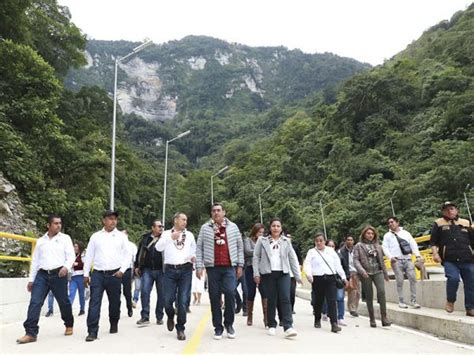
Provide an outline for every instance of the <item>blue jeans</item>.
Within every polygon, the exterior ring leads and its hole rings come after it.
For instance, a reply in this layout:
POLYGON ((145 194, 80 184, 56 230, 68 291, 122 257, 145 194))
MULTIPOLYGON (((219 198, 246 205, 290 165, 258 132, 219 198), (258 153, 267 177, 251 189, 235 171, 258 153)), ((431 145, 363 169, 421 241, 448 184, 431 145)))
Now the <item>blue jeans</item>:
MULTIPOLYGON (((337 289, 336 293, 337 311, 337 319, 339 320, 343 320, 344 318, 345 307, 344 302, 345 293, 344 288, 340 288, 342 289, 337 289)), ((322 314, 328 314, 328 309, 327 302, 325 299, 322 309, 322 314)))
POLYGON ((111 324, 117 324, 120 318, 121 292, 121 278, 98 271, 94 271, 91 276, 90 293, 90 297, 87 321, 88 333, 92 335, 97 336, 99 328, 99 323, 102 300, 104 291, 107 293, 109 304, 109 320, 111 324))
POLYGON ((283 324, 284 330, 291 328, 293 324, 290 296, 291 280, 289 273, 286 274, 281 271, 272 271, 272 273, 261 275, 261 281, 264 285, 266 292, 268 292, 268 326, 271 328, 277 328, 277 323, 275 318, 276 314, 277 303, 279 306, 279 312, 281 311, 279 317, 283 324))
POLYGON ((75 297, 76 292, 77 290, 79 294, 80 310, 83 311, 85 310, 85 290, 84 281, 83 283, 84 278, 83 275, 75 275, 77 276, 72 276, 69 286, 69 298, 71 305, 73 305, 75 297))
POLYGON ((67 292, 67 277, 59 277, 57 272, 49 275, 47 272, 40 270, 37 274, 34 281, 26 320, 23 324, 26 334, 35 337, 38 335, 39 329, 38 325, 41 309, 48 293, 51 290, 58 303, 60 310, 62 319, 66 327, 73 327, 74 319, 73 319, 71 303, 70 303, 67 292))
POLYGON ((208 285, 212 316, 213 325, 216 332, 222 332, 224 328, 222 322, 221 295, 224 294, 224 302, 225 306, 224 311, 224 327, 233 326, 235 315, 235 299, 236 277, 236 272, 234 267, 222 267, 218 266, 216 267, 212 267, 206 268, 208 279, 208 285))
MULTIPOLYGON (((48 312, 53 313, 54 309, 54 297, 52 291, 49 291, 47 296, 48 308, 48 312)), ((72 303, 71 304, 72 306, 72 303)))
POLYGON ((139 299, 141 287, 141 278, 139 277, 135 277, 134 282, 134 287, 133 298, 133 302, 137 303, 139 299))
POLYGON ((445 275, 447 279, 446 287, 447 301, 454 303, 456 300, 457 292, 460 280, 461 277, 464 285, 465 307, 466 310, 474 309, 474 263, 453 262, 445 261, 444 264, 445 271, 445 275))
POLYGON ((192 270, 192 265, 190 262, 188 266, 176 269, 165 265, 163 283, 165 298, 165 310, 168 318, 173 318, 175 314, 174 306, 173 304, 176 299, 177 313, 176 331, 184 331, 186 322, 188 303, 191 296, 192 270))
POLYGON ((145 319, 149 319, 150 307, 150 297, 154 282, 155 286, 157 295, 157 301, 155 309, 155 315, 157 320, 162 320, 164 313, 163 311, 165 302, 165 298, 163 280, 163 270, 153 270, 149 268, 145 268, 142 270, 141 283, 141 307, 142 305, 141 317, 145 319))

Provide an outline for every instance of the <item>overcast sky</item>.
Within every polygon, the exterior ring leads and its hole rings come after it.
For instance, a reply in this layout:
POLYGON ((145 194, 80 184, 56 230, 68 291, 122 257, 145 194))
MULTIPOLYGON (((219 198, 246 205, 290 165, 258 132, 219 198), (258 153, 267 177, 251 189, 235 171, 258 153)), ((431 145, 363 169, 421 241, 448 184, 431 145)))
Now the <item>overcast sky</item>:
POLYGON ((376 65, 393 56, 419 37, 426 29, 445 19, 449 19, 456 11, 465 9, 472 1, 460 0, 232 0, 58 0, 59 4, 68 6, 72 14, 72 21, 91 38, 107 40, 124 40, 140 41, 147 37, 158 43, 180 39, 188 35, 204 35, 252 46, 277 46, 282 45, 292 49, 298 48, 307 53, 315 53, 330 52, 376 65))

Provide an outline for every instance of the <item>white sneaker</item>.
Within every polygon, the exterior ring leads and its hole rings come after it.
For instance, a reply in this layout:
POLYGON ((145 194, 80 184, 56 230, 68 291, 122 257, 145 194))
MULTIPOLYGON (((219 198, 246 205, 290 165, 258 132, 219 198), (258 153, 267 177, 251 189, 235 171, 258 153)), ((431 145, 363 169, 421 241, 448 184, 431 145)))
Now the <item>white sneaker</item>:
POLYGON ((415 309, 418 309, 422 307, 420 305, 415 302, 417 301, 411 301, 410 304, 411 307, 415 309))
POLYGON ((337 322, 339 326, 347 326, 347 324, 343 321, 345 320, 340 319, 342 320, 338 320, 338 322, 337 322))
POLYGON ((403 302, 399 302, 398 306, 400 307, 398 308, 407 309, 408 307, 408 305, 403 302))
POLYGON ((285 336, 286 338, 293 337, 297 336, 297 331, 293 328, 288 328, 285 332, 285 336))
POLYGON ((271 328, 271 327, 267 330, 267 334, 271 336, 275 336, 276 332, 276 328, 271 328))

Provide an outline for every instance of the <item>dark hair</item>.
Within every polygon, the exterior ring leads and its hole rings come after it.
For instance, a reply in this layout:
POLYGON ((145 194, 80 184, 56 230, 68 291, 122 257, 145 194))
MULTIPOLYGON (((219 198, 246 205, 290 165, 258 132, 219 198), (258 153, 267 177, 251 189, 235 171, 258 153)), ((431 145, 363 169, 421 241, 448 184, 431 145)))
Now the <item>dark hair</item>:
POLYGON ((325 241, 326 237, 325 237, 324 233, 320 232, 318 232, 314 235, 314 239, 315 241, 317 237, 322 236, 325 241))
POLYGON ((390 216, 392 217, 389 217, 386 219, 386 223, 388 223, 391 219, 398 223, 399 223, 399 219, 397 217, 393 216, 390 216))
MULTIPOLYGON (((281 226, 282 224, 281 220, 277 217, 275 217, 270 220, 269 225, 268 232, 269 230, 269 235, 271 235, 271 226, 273 223, 278 221, 280 224, 281 226)), ((280 234, 280 236, 283 232, 283 228, 280 234)))
POLYGON ((84 250, 84 246, 82 242, 80 241, 76 241, 78 240, 74 241, 73 245, 76 244, 77 244, 79 249, 79 253, 80 255, 83 251, 84 250))
POLYGON ((345 241, 349 238, 355 239, 353 238, 355 237, 351 234, 347 234, 344 238, 344 242, 345 241))
POLYGON ((250 236, 248 236, 252 239, 254 239, 260 229, 265 229, 264 225, 260 223, 255 223, 252 227, 251 231, 250 232, 250 236))
POLYGON ((151 227, 152 227, 158 222, 160 222, 162 225, 162 221, 160 219, 156 219, 152 221, 154 222, 151 223, 151 227))
POLYGON ((224 212, 225 210, 225 209, 222 203, 218 202, 214 202, 216 203, 213 203, 211 207, 211 212, 212 210, 215 206, 220 206, 224 212))
POLYGON ((55 214, 49 214, 47 217, 47 223, 50 224, 52 223, 54 219, 61 219, 61 217, 59 215, 55 214))
POLYGON ((328 239, 325 244, 327 247, 329 243, 332 242, 334 245, 335 250, 337 246, 337 245, 335 241, 332 239, 328 239))

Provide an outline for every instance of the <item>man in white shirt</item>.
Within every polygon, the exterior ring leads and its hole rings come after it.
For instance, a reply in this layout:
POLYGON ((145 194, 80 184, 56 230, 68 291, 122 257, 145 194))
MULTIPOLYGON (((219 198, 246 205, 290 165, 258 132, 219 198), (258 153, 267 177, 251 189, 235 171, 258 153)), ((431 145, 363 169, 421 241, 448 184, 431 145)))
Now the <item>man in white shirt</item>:
POLYGON ((187 222, 187 216, 183 213, 179 212, 174 215, 174 227, 170 230, 165 231, 154 247, 158 251, 163 252, 164 264, 164 277, 163 284, 165 295, 165 311, 167 315, 167 329, 172 332, 175 326, 174 317, 175 313, 173 305, 176 299, 177 313, 177 317, 176 328, 178 341, 187 339, 184 332, 185 328, 188 304, 191 294, 192 275, 193 265, 195 261, 196 245, 194 236, 190 231, 186 230, 187 222))
POLYGON ((68 288, 67 274, 71 269, 75 260, 74 248, 70 236, 66 234, 61 233, 62 222, 60 217, 56 215, 49 215, 47 225, 48 231, 37 241, 32 258, 30 279, 27 285, 28 292, 31 292, 31 297, 27 315, 27 319, 24 323, 25 335, 17 340, 17 343, 22 344, 36 341, 39 330, 38 323, 42 306, 49 291, 51 290, 59 305, 61 316, 64 322, 66 328, 65 335, 72 335, 74 322, 71 305, 68 295, 68 288))
POLYGON ((106 290, 109 302, 110 333, 114 334, 118 332, 118 322, 120 315, 121 278, 129 266, 128 253, 128 240, 127 236, 116 228, 118 220, 118 212, 109 210, 104 212, 102 220, 103 225, 103 229, 93 234, 88 243, 84 266, 84 282, 87 287, 90 283, 90 290, 91 290, 87 320, 88 334, 85 340, 89 342, 97 339, 99 327, 100 312, 103 294, 106 290), (94 270, 90 280, 90 271, 93 264, 94 270))
POLYGON ((401 227, 399 221, 396 217, 389 217, 387 220, 389 231, 384 235, 382 245, 384 253, 391 262, 392 269, 395 275, 400 308, 408 308, 408 305, 404 301, 403 291, 404 275, 406 275, 410 283, 410 305, 415 309, 420 308, 416 301, 416 276, 413 263, 410 256, 413 254, 420 260, 421 256, 416 242, 410 233, 401 227), (407 247, 402 249, 400 243, 404 243, 407 247), (405 249, 405 253, 401 251, 405 249))

